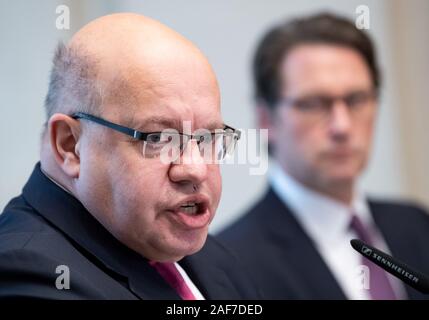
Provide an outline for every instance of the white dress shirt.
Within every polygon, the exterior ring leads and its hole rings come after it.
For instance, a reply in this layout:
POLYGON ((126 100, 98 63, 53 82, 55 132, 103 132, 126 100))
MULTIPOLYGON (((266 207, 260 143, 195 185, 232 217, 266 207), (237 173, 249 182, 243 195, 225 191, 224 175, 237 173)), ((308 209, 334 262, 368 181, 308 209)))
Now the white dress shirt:
MULTIPOLYGON (((196 299, 197 300, 205 300, 205 299, 201 293, 189 277, 183 268, 176 262, 175 261, 175 265, 177 269, 183 278, 186 284, 189 288, 196 299)), ((69 192, 67 189, 41 169, 42 173, 50 180, 73 197, 75 196, 69 192)))
MULTIPOLYGON (((371 229, 375 237, 374 245, 384 251, 389 252, 388 248, 380 233, 376 228, 366 200, 362 193, 356 192, 350 207, 345 204, 309 189, 291 177, 278 164, 274 163, 270 167, 268 174, 269 182, 275 193, 291 210, 300 225, 313 241, 322 258, 332 273, 348 299, 360 300, 365 299, 370 299, 369 291, 363 286, 362 260, 362 256, 351 247, 350 240, 359 236, 350 228, 351 219, 353 213, 359 217, 364 225, 371 229)), ((387 275, 398 299, 406 298, 404 286, 393 276, 387 275)))

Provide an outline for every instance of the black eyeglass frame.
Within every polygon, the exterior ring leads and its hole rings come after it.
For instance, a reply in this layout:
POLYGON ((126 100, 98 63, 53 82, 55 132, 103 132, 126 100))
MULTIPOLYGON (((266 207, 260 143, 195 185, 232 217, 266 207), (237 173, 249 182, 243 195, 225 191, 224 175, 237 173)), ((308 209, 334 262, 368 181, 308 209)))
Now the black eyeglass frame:
MULTIPOLYGON (((148 136, 152 134, 159 134, 163 132, 144 132, 140 131, 124 126, 114 123, 93 115, 81 112, 76 112, 70 116, 75 119, 85 119, 99 124, 117 131, 132 137, 135 139, 140 140, 147 141, 148 136)), ((224 124, 224 128, 221 130, 231 130, 234 135, 235 142, 239 140, 241 136, 241 131, 224 124)), ((196 137, 192 135, 182 133, 178 133, 179 135, 186 136, 190 139, 195 139, 196 137)), ((198 144, 201 140, 197 140, 198 144)))

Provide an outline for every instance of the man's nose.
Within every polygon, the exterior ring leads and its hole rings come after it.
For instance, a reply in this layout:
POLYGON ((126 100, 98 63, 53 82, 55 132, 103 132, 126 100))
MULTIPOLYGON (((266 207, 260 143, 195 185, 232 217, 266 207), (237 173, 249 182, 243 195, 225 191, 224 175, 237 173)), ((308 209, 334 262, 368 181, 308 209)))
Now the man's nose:
POLYGON ((332 108, 329 120, 329 131, 333 138, 338 139, 346 139, 350 132, 352 125, 352 121, 350 111, 348 107, 344 101, 339 100, 335 102, 332 108))
POLYGON ((169 175, 171 180, 178 183, 189 183, 197 185, 202 183, 207 177, 207 164, 201 154, 197 141, 193 140, 189 140, 180 157, 174 162, 173 162, 169 171, 169 175))

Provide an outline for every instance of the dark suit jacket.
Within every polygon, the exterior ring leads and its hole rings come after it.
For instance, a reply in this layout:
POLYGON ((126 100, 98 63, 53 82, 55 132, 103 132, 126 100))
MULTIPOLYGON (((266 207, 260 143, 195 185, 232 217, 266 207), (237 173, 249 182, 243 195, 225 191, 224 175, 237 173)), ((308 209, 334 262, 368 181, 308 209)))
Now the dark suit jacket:
MULTIPOLYGON (((313 242, 300 225, 290 210, 270 188, 263 199, 259 202, 246 214, 231 226, 218 235, 219 239, 236 251, 241 259, 245 263, 265 297, 269 299, 345 299, 346 297, 339 285, 318 252, 313 242)), ((424 273, 429 274, 429 217, 423 210, 410 205, 375 202, 369 201, 370 211, 393 256, 424 273)), ((405 284, 409 298, 416 299, 422 299, 426 297, 405 284)))
MULTIPOLYGON (((0 216, 0 298, 9 297, 26 297, 56 299, 180 299, 176 293, 149 264, 147 260, 118 241, 85 209, 79 201, 52 182, 42 173, 38 164, 34 170, 21 195, 10 202, 0 216), (70 290, 58 290, 55 285, 57 277, 56 268, 61 265, 68 266, 70 273, 70 290)), ((181 265, 206 299, 256 299, 260 297, 251 282, 244 274, 235 257, 214 239, 209 236, 201 251, 180 261, 181 265)))

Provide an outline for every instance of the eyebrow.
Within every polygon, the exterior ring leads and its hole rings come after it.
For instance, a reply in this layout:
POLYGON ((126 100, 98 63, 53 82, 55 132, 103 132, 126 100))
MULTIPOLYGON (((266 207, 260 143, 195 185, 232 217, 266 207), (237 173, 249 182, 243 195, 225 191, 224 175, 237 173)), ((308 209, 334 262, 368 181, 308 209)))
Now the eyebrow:
MULTIPOLYGON (((168 118, 159 116, 152 116, 147 118, 140 121, 133 119, 127 123, 131 124, 130 127, 136 130, 140 131, 144 131, 150 125, 158 125, 166 128, 170 128, 178 130, 180 132, 183 128, 181 120, 168 118)), ((222 129, 226 126, 224 123, 217 121, 211 121, 206 125, 201 128, 209 130, 222 129)))

